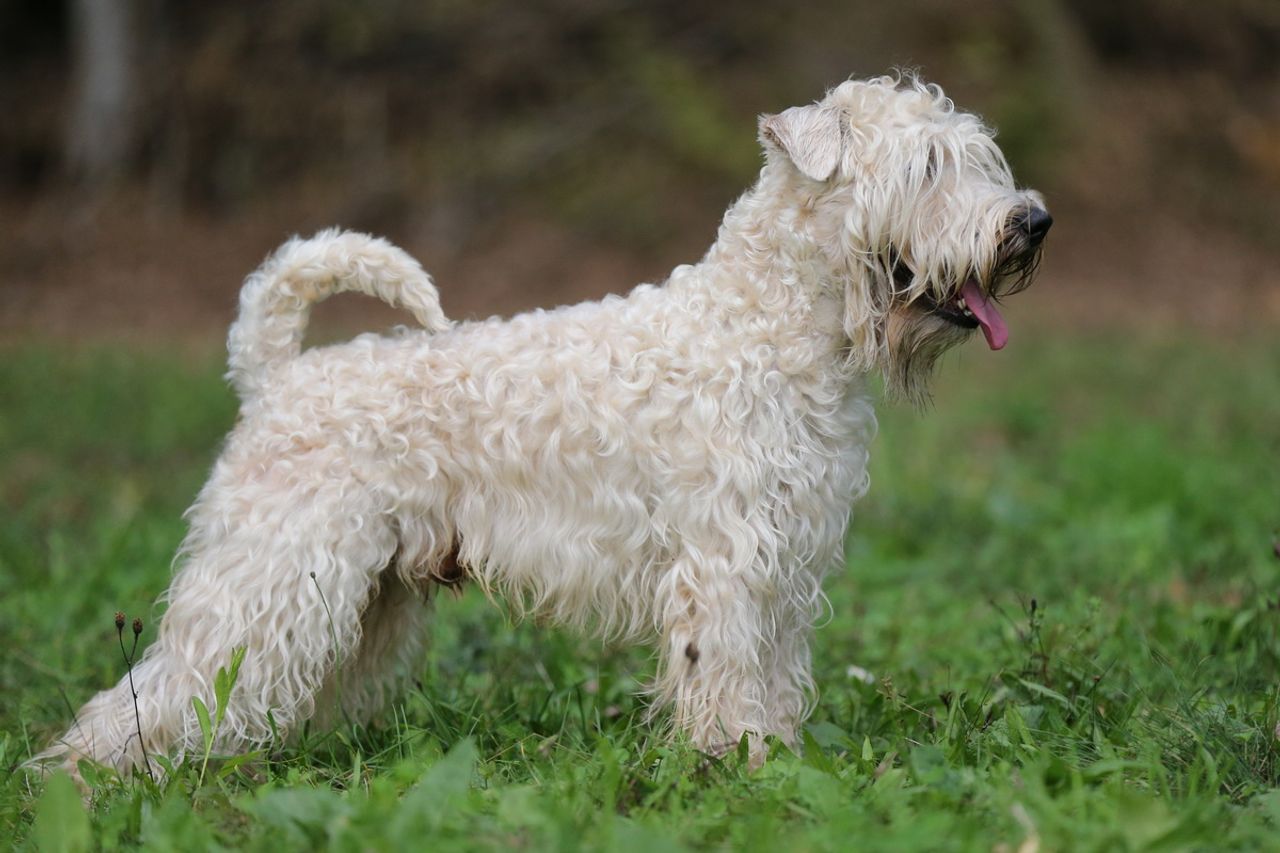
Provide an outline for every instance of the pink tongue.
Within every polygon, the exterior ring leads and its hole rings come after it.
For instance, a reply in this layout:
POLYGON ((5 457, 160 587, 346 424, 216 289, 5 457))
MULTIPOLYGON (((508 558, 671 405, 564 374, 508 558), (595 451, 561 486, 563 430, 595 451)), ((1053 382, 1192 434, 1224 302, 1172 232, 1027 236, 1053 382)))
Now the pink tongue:
POLYGON ((963 286, 961 293, 968 308, 979 322, 991 350, 1000 350, 1006 345, 1009 336, 1007 326, 995 306, 983 293, 977 282, 970 278, 963 286))

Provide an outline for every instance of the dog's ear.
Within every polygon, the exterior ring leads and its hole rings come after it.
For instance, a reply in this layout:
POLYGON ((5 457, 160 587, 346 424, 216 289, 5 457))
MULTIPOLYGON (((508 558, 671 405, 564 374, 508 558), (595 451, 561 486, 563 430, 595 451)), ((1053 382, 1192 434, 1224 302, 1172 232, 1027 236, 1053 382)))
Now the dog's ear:
POLYGON ((778 114, 761 116, 759 123, 760 141, 767 147, 773 147, 782 151, 803 174, 816 181, 827 181, 837 168, 845 146, 844 118, 841 109, 821 104, 790 108, 778 114))

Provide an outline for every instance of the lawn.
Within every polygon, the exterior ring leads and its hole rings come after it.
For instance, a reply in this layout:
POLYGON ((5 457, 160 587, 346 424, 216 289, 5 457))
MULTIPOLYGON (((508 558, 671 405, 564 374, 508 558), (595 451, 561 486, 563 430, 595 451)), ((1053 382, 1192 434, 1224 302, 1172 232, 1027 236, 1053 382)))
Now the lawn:
MULTIPOLYGON (((947 362, 931 410, 883 405, 870 493, 855 512, 846 570, 828 579, 831 612, 815 643, 820 699, 798 756, 778 746, 764 768, 750 772, 736 754, 717 761, 650 733, 637 692, 652 665, 647 654, 511 621, 474 591, 437 602, 431 659, 415 684, 375 728, 310 731, 243 764, 213 759, 201 782, 199 767, 184 767, 161 786, 100 779, 88 812, 64 776, 42 783, 15 769, 0 780, 0 834, 43 850, 142 847, 161 849, 672 848, 1008 850, 1273 849, 1280 824, 1280 560, 1273 549, 1280 522, 1280 347, 1276 341, 1030 334, 997 356, 972 343, 947 362)), ((13 769, 69 721, 71 709, 124 672, 112 614, 143 615, 147 641, 183 525, 181 519, 236 412, 216 358, 23 346, 0 352, 0 764, 13 769)))

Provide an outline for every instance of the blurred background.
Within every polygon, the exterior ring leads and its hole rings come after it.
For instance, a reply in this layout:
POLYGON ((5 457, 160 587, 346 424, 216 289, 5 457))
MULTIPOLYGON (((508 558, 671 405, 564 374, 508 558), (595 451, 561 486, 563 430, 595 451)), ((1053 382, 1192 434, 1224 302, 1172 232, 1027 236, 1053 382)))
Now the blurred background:
MULTIPOLYGON (((662 279, 674 264, 695 260, 711 241, 724 207, 753 181, 759 162, 756 115, 811 101, 842 79, 911 66, 993 124, 1021 182, 1043 189, 1056 218, 1039 285, 1010 306, 1015 346, 1019 327, 1090 329, 1099 327, 1229 335, 1276 328, 1280 310, 1280 5, 1272 0, 1087 0, 735 3, 700 0, 541 0, 534 2, 366 0, 188 3, 165 0, 0 0, 0 340, 70 340, 219 346, 232 315, 240 281, 285 236, 337 224, 384 234, 416 255, 437 278, 448 314, 461 318, 553 305, 662 279)), ((345 297, 317 313, 325 335, 383 326, 394 317, 372 301, 345 297)))
MULTIPOLYGON (((476 592, 442 604, 424 674, 388 727, 355 735, 354 758, 327 735, 285 758, 291 785, 330 779, 343 795, 305 801, 316 839, 347 825, 365 848, 410 822, 354 815, 364 756, 429 755, 475 733, 498 812, 527 815, 537 786, 546 824, 589 846, 616 847, 602 818, 616 811, 691 840, 690 815, 700 810, 711 846, 831 847, 873 831, 890 848, 1034 849, 1023 804, 1044 832, 1044 849, 1146 849, 1144 844, 1266 850, 1280 824, 1280 480, 1280 2, 1276 0, 807 0, 792 3, 592 0, 280 0, 0 0, 0 650, 0 767, 12 767, 61 731, 76 706, 122 673, 112 613, 146 616, 149 642, 189 506, 239 405, 222 379, 225 337, 242 280, 284 238, 337 224, 385 235, 423 260, 454 319, 502 314, 628 290, 704 253, 727 205, 755 180, 757 115, 813 101, 842 79, 913 67, 993 125, 1021 183, 1043 190, 1056 219, 1036 285, 1007 303, 1011 346, 994 355, 977 339, 950 353, 935 383, 936 411, 885 404, 872 458, 872 493, 856 508, 847 571, 829 579, 832 614, 815 647, 815 681, 823 687, 809 732, 832 757, 828 794, 779 806, 774 782, 722 799, 701 758, 668 801, 654 793, 638 693, 647 658, 508 621, 476 592), (596 723, 633 756, 598 772, 596 723), (845 823, 805 818, 830 807, 845 823)), ((172 830, 195 813, 225 829, 221 847, 270 847, 268 830, 200 793, 193 810, 120 804, 95 816, 103 849, 137 842, 196 850, 172 830)), ((313 342, 409 322, 370 298, 342 296, 317 309, 313 342)), ((0 774, 0 829, 21 836, 31 811, 23 774, 0 774)), ((473 822, 460 811, 465 845, 565 846, 473 822)))

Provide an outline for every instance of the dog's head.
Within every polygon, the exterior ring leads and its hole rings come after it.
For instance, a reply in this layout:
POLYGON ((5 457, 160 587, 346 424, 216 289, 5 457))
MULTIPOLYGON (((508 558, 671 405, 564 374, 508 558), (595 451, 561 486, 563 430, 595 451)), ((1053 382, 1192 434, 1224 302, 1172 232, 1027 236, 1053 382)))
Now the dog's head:
POLYGON ((794 213, 793 227, 803 233, 843 288, 844 326, 853 357, 863 368, 882 367, 890 392, 918 401, 927 395, 927 381, 940 355, 981 327, 991 349, 1003 348, 1009 333, 996 305, 999 298, 1027 287, 1036 269, 1042 243, 1052 221, 1038 192, 1018 188, 991 131, 976 116, 958 111, 938 87, 907 76, 845 82, 817 103, 760 118, 760 135, 769 158, 766 174, 794 213))

